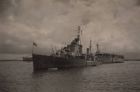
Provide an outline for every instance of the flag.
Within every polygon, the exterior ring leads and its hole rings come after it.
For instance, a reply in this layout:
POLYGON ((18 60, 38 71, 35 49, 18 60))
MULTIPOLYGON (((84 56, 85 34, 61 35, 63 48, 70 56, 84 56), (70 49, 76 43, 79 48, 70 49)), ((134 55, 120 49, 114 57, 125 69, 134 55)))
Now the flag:
POLYGON ((37 45, 34 41, 33 44, 33 46, 37 47, 37 45))

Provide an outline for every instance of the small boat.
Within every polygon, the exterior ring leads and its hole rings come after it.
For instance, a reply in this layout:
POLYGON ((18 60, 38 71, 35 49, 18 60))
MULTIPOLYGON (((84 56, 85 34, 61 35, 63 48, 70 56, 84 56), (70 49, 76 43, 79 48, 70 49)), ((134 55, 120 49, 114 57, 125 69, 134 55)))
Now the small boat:
POLYGON ((25 61, 32 61, 32 57, 23 57, 22 60, 25 61))

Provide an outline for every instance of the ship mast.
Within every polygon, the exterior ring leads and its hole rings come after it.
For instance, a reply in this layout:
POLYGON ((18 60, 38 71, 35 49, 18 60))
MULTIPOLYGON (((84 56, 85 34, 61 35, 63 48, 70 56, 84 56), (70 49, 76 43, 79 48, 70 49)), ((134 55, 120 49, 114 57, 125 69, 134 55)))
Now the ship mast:
POLYGON ((81 35, 82 31, 80 26, 78 26, 78 31, 77 29, 78 33, 77 38, 79 39, 80 45, 81 43, 81 35))
POLYGON ((92 46, 92 40, 90 40, 90 44, 89 49, 91 55, 92 51, 91 53, 92 46))

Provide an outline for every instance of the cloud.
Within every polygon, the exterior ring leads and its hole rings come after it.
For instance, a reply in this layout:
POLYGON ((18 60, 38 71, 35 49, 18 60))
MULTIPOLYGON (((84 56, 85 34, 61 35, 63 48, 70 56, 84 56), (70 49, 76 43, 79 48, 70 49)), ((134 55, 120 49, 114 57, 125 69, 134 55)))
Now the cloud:
MULTIPOLYGON (((33 41, 37 42, 39 46, 38 51, 41 52, 45 51, 48 52, 52 46, 59 48, 65 45, 63 43, 69 43, 75 37, 77 26, 80 25, 82 26, 83 34, 82 38, 84 47, 85 49, 89 44, 89 40, 92 39, 93 41, 93 46, 98 42, 101 46, 102 51, 120 53, 136 53, 140 52, 140 48, 139 47, 140 43, 139 38, 139 33, 140 26, 139 28, 140 21, 139 17, 140 11, 139 4, 139 0, 82 0, 38 0, 40 1, 34 0, 5 0, 0 2, 0 18, 1 22, 0 23, 0 53, 30 53, 32 46, 33 41)), ((95 52, 95 47, 92 48, 95 52)))

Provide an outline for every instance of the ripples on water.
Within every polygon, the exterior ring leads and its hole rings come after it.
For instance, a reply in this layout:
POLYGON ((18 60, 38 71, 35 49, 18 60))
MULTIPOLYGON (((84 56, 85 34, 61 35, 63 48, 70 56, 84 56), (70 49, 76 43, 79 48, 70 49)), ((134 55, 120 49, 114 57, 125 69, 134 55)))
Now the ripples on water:
POLYGON ((32 68, 32 63, 23 62, 19 61, 20 62, 17 61, 13 62, 0 62, 0 92, 140 92, 140 62, 138 61, 128 62, 116 64, 106 64, 95 67, 78 68, 66 70, 49 70, 45 72, 35 73, 33 73, 32 68))

